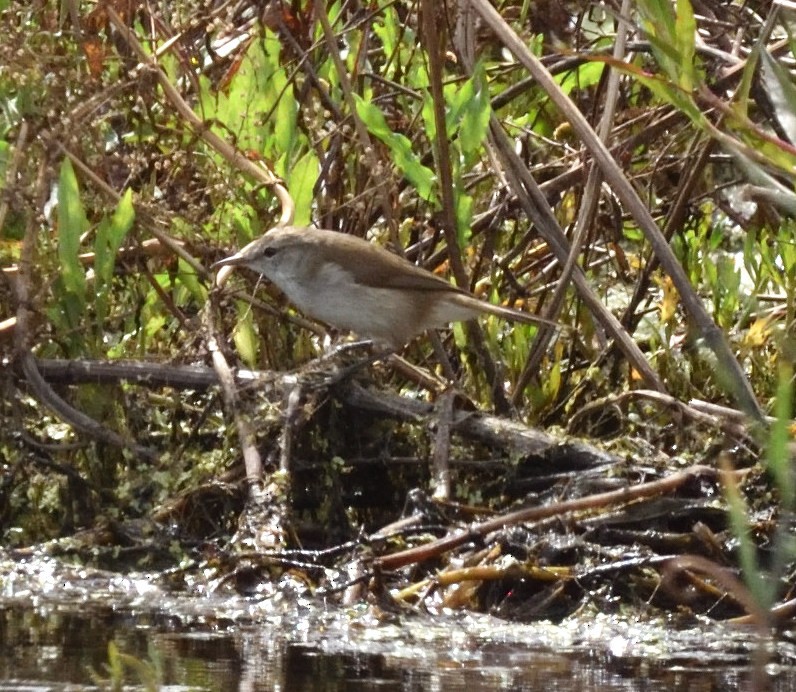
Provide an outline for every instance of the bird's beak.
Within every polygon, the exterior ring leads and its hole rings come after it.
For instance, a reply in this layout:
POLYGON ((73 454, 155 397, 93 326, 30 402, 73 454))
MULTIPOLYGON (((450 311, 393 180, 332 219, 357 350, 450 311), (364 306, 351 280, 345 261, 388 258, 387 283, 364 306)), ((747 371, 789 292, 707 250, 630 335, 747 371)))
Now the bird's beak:
POLYGON ((246 266, 247 261, 247 257, 240 251, 228 257, 218 261, 211 265, 210 269, 215 272, 215 284, 220 287, 224 285, 236 267, 246 266))
POLYGON ((225 267, 232 267, 247 266, 252 256, 257 254, 257 249, 259 248, 262 238, 257 238, 250 242, 234 254, 215 263, 209 268, 216 270, 225 267))
POLYGON ((232 266, 241 266, 245 264, 246 258, 239 252, 214 263, 210 268, 212 270, 217 270, 223 267, 232 266))

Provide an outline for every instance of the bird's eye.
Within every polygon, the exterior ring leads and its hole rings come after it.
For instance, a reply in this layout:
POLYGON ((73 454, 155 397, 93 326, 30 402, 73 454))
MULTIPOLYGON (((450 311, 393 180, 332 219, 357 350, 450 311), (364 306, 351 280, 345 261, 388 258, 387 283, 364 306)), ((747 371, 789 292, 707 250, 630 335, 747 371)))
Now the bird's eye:
POLYGON ((270 247, 265 249, 264 248, 263 255, 265 258, 270 258, 276 255, 277 253, 277 249, 272 247, 270 247))

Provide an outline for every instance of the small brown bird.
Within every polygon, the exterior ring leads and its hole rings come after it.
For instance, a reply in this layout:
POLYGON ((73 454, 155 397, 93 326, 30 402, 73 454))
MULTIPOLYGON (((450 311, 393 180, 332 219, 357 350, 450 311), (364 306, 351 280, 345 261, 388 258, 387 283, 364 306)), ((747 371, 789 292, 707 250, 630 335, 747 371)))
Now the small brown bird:
POLYGON ((338 232, 304 227, 276 227, 246 246, 237 253, 214 264, 214 268, 227 266, 248 268, 259 273, 275 284, 298 309, 308 316, 337 328, 350 331, 396 350, 415 336, 429 329, 442 328, 451 322, 468 320, 485 313, 528 324, 546 324, 557 327, 555 323, 512 309, 485 302, 439 277, 380 247, 357 237, 338 232))

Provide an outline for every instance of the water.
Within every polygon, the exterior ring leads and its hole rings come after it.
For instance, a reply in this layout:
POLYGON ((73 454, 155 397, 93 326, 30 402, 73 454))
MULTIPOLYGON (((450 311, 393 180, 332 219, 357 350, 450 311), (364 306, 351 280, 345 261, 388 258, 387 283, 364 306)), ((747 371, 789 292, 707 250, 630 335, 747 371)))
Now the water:
MULTIPOLYGON (((553 623, 514 624, 488 616, 458 612, 427 614, 408 611, 388 612, 364 603, 347 609, 308 595, 287 597, 283 591, 247 599, 236 594, 168 592, 146 575, 122 577, 78 568, 65 575, 43 559, 0 577, 0 690, 96 690, 98 684, 110 690, 110 663, 116 659, 127 689, 192 690, 452 690, 603 690, 607 691, 748 690, 749 663, 758 644, 753 631, 694 619, 687 628, 660 619, 599 614, 553 623)), ((769 690, 796 690, 794 632, 780 632, 768 669, 769 690)))

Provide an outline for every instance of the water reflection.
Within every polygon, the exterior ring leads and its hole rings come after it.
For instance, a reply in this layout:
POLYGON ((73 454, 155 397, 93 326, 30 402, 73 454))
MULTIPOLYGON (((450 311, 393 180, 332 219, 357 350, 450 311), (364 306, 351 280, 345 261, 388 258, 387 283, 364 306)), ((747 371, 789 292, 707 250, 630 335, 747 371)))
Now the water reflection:
MULTIPOLYGON (((751 641, 740 636, 711 661, 700 661, 696 651, 687 649, 681 636, 679 659, 669 642, 659 641, 657 650, 667 656, 653 656, 650 643, 624 638, 623 656, 616 655, 616 641, 590 639, 586 628, 513 626, 499 621, 452 615, 441 618, 402 616, 399 622, 376 622, 365 609, 332 610, 264 616, 257 621, 241 606, 223 612, 211 601, 177 615, 173 608, 149 610, 89 603, 6 603, 0 611, 0 689, 75 690, 94 689, 98 677, 108 679, 108 643, 112 641, 121 653, 139 662, 125 666, 127 684, 142 689, 141 669, 156 673, 159 689, 186 690, 466 690, 472 692, 491 690, 728 690, 743 689, 751 641)), ((772 681, 772 690, 796 690, 794 669, 781 668, 772 681)), ((628 630, 616 623, 615 638, 628 630)), ((605 636, 612 635, 608 624, 604 625, 605 636)))

